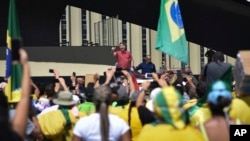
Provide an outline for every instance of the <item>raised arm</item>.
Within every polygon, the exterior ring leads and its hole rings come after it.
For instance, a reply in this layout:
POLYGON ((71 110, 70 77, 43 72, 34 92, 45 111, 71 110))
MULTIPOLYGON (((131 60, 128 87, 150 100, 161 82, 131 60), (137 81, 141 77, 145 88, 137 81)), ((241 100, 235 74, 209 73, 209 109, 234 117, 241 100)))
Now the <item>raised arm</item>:
POLYGON ((94 88, 96 88, 100 86, 99 77, 100 76, 96 73, 94 76, 94 88))
POLYGON ((106 79, 104 85, 107 84, 109 84, 114 75, 115 71, 115 68, 109 68, 106 72, 106 79))
POLYGON ((144 106, 144 102, 145 92, 146 91, 149 89, 150 83, 149 81, 144 81, 142 84, 142 88, 138 97, 136 100, 136 107, 138 108, 140 106, 144 106))
POLYGON ((129 88, 130 92, 129 97, 131 97, 131 96, 134 92, 135 91, 135 87, 133 82, 131 74, 127 71, 126 70, 122 70, 122 72, 127 79, 129 83, 129 88))
POLYGON ((12 122, 12 127, 14 131, 24 139, 26 134, 25 135, 26 127, 26 122, 28 117, 30 100, 30 92, 31 84, 30 71, 30 67, 28 61, 28 56, 25 50, 21 48, 19 50, 20 58, 20 62, 22 65, 23 70, 22 83, 21 90, 22 94, 21 99, 16 108, 16 112, 14 118, 12 122))
POLYGON ((36 84, 31 80, 31 84, 34 89, 35 89, 34 92, 34 93, 38 99, 40 92, 40 90, 36 84))
POLYGON ((112 47, 111 49, 113 56, 116 56, 117 54, 115 50, 116 50, 116 47, 112 47))
POLYGON ((69 89, 66 84, 64 78, 60 77, 59 72, 58 70, 54 69, 55 80, 56 79, 59 81, 55 83, 55 92, 59 92, 62 87, 64 91, 69 91, 69 89))
POLYGON ((167 75, 168 74, 162 74, 159 79, 158 74, 154 73, 152 73, 153 78, 159 85, 159 86, 163 88, 163 87, 167 87, 168 85, 167 81, 165 81, 169 79, 167 75))

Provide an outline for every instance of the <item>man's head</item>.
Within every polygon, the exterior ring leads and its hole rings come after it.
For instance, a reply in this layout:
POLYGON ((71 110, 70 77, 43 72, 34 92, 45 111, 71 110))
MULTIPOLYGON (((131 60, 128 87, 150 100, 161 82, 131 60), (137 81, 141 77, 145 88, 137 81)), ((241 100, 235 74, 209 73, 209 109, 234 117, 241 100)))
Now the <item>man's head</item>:
POLYGON ((126 51, 126 44, 123 42, 122 41, 119 45, 120 50, 122 51, 126 51))
POLYGON ((84 85, 84 78, 82 77, 78 77, 76 81, 77 81, 77 84, 84 85))
POLYGON ((148 63, 152 62, 151 61, 151 57, 152 56, 148 55, 145 57, 145 61, 148 63))
POLYGON ((208 62, 212 62, 213 60, 213 56, 215 53, 216 52, 211 49, 209 49, 205 54, 205 55, 208 59, 208 62))
POLYGON ((224 62, 224 54, 222 52, 218 51, 216 52, 215 53, 213 56, 215 62, 224 62))

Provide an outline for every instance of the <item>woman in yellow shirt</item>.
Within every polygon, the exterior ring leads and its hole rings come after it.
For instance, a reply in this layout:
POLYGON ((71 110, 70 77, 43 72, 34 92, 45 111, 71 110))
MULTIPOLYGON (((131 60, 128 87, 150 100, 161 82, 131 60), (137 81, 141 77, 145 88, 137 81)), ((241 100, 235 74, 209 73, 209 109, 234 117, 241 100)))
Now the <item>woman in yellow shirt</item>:
POLYGON ((164 141, 168 140, 175 141, 203 141, 204 139, 200 131, 193 127, 187 124, 188 123, 188 119, 187 115, 182 107, 183 105, 182 101, 182 97, 178 90, 177 91, 174 87, 170 86, 171 87, 164 87, 157 95, 154 101, 154 109, 156 116, 159 119, 153 123, 149 124, 146 124, 141 131, 137 139, 137 141, 164 141))

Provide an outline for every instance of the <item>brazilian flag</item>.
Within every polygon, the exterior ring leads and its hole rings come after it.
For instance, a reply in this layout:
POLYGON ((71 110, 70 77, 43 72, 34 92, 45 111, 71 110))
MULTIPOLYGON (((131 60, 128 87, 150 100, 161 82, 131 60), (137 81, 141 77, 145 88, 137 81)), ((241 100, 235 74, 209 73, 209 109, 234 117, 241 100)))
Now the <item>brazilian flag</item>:
POLYGON ((188 64, 188 48, 185 33, 184 27, 180 10, 179 5, 177 0, 161 0, 160 15, 158 23, 157 31, 156 44, 156 49, 177 59, 184 63, 188 64))
POLYGON ((10 0, 9 7, 8 23, 7 36, 6 58, 6 75, 5 79, 7 80, 7 83, 5 87, 5 94, 8 98, 8 102, 10 103, 14 103, 19 102, 19 101, 21 97, 21 88, 22 72, 22 68, 20 63, 18 63, 19 59, 19 55, 18 51, 21 45, 21 37, 20 33, 18 20, 17 15, 15 0, 10 0))

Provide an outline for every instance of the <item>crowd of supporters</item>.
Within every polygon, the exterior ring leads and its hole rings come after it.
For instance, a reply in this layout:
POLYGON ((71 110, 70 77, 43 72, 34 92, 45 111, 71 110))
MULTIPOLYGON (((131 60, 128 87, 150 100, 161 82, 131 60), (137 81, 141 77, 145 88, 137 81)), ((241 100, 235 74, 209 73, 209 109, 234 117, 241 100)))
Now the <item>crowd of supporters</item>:
POLYGON ((178 141, 229 141, 229 125, 234 124, 250 124, 250 107, 246 102, 237 97, 237 92, 235 95, 234 83, 224 75, 228 70, 233 68, 228 64, 224 64, 223 60, 220 52, 215 53, 212 63, 209 63, 203 70, 199 81, 194 83, 192 77, 185 77, 172 72, 171 70, 166 70, 163 74, 152 73, 153 83, 146 80, 140 84, 138 84, 134 75, 128 70, 122 70, 118 73, 115 67, 108 68, 105 72, 105 82, 101 84, 98 73, 94 75, 94 81, 89 83, 85 86, 84 78, 73 74, 70 77, 71 83, 67 84, 62 76, 60 76, 60 70, 53 69, 54 78, 53 82, 42 84, 38 82, 33 82, 30 75, 30 70, 28 56, 24 49, 20 49, 20 62, 22 65, 23 74, 22 81, 22 95, 19 101, 10 105, 4 93, 4 89, 6 82, 1 83, 0 97, 1 127, 0 138, 7 141, 25 140, 30 141, 163 141, 167 140, 178 141))

